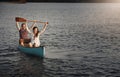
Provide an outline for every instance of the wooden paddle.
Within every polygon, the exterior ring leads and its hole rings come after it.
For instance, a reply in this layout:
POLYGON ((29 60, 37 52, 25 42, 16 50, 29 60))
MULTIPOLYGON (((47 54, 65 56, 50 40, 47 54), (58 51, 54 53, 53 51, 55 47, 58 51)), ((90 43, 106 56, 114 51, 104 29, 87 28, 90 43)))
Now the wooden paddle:
POLYGON ((16 17, 15 20, 17 22, 26 22, 27 20, 23 18, 19 17, 16 17))
MULTIPOLYGON (((16 22, 35 22, 35 21, 36 20, 31 21, 33 20, 26 20, 25 18, 17 17, 15 19, 16 22)), ((36 21, 36 22, 41 23, 45 23, 47 22, 36 21)), ((47 23, 48 24, 48 21, 47 23)))

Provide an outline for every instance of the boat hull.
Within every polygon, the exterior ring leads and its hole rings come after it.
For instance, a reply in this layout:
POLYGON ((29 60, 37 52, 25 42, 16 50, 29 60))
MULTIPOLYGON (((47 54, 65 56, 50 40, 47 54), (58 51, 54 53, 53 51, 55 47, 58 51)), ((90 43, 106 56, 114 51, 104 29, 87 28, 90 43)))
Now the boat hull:
POLYGON ((27 54, 33 55, 41 57, 44 57, 45 55, 45 47, 44 46, 36 47, 37 48, 24 47, 20 45, 19 44, 18 49, 22 52, 23 52, 27 54))

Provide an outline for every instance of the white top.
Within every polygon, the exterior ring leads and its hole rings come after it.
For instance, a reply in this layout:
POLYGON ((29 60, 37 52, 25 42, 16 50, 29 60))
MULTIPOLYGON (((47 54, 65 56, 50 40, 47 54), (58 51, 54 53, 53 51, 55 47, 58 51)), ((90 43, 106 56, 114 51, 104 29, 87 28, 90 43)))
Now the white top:
POLYGON ((38 48, 40 45, 40 38, 39 40, 40 36, 40 32, 37 37, 36 36, 35 38, 33 33, 31 33, 32 37, 31 38, 31 44, 34 44, 35 43, 38 48))
POLYGON ((47 24, 45 24, 42 30, 39 32, 37 37, 34 37, 34 34, 27 28, 29 33, 32 35, 31 42, 32 46, 35 42, 37 48, 38 47, 40 46, 40 39, 39 38, 41 34, 45 31, 47 24))
POLYGON ((35 44, 37 48, 38 47, 40 46, 40 40, 39 37, 40 39, 40 34, 39 32, 37 37, 34 37, 34 35, 32 31, 27 28, 29 27, 26 27, 31 36, 31 42, 30 42, 32 45, 35 44))

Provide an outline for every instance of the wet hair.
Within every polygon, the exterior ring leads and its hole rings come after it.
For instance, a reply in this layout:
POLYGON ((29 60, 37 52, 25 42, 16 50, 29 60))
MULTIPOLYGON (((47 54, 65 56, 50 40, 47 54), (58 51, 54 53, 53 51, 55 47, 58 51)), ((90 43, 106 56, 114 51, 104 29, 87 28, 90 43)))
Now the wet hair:
POLYGON ((39 31, 38 27, 34 26, 36 27, 33 27, 33 31, 37 28, 38 31, 37 32, 35 35, 35 37, 37 37, 39 32, 39 31))

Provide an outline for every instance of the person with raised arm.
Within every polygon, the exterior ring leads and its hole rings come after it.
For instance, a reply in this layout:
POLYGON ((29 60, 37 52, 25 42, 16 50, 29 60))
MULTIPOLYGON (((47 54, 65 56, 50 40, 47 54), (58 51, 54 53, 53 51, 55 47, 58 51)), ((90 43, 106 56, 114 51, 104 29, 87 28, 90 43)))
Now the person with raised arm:
MULTIPOLYGON (((32 40, 28 37, 28 33, 30 33, 30 31, 27 25, 27 22, 21 24, 21 26, 20 28, 19 22, 16 21, 16 26, 19 32, 19 38, 20 36, 19 40, 19 44, 23 46, 27 46, 27 43, 29 46, 29 42, 32 40)), ((34 22, 32 26, 36 25, 35 24, 34 22)))
POLYGON ((41 31, 39 31, 38 27, 35 26, 36 20, 34 24, 32 27, 31 27, 33 31, 32 33, 31 31, 32 39, 31 37, 31 42, 29 44, 30 47, 39 47, 40 45, 40 39, 39 39, 41 34, 43 34, 46 29, 46 28, 48 24, 48 22, 45 22, 43 27, 41 31))

